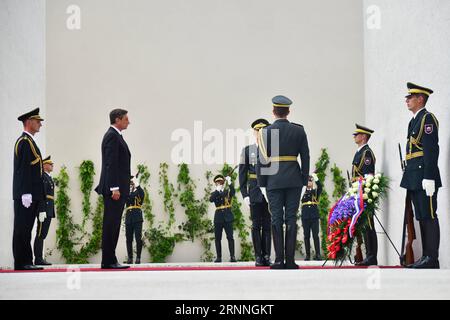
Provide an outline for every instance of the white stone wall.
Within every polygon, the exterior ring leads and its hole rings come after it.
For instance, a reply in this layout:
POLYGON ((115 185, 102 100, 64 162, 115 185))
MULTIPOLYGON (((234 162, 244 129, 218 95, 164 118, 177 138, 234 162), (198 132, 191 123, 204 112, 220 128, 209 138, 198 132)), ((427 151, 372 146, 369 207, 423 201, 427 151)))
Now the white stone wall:
MULTIPOLYGON (((401 143, 404 153, 408 123, 412 116, 405 105, 406 82, 410 81, 431 88, 435 91, 428 101, 427 109, 435 114, 440 123, 440 150, 439 165, 442 177, 443 185, 438 194, 438 214, 440 219, 441 233, 440 261, 442 267, 448 268, 450 264, 449 253, 450 229, 449 211, 450 207, 449 188, 449 161, 450 151, 449 146, 450 134, 449 130, 450 110, 450 61, 447 56, 450 51, 450 2, 446 0, 364 0, 365 25, 364 32, 365 89, 365 102, 366 124, 376 131, 370 142, 377 156, 377 169, 386 173, 392 180, 392 188, 384 209, 379 216, 400 251, 405 191, 399 187, 402 174, 400 168, 397 143, 401 143), (374 28, 379 13, 380 29, 374 28)), ((393 264, 398 262, 398 257, 384 235, 379 234, 381 263, 393 264)), ((417 238, 415 256, 421 256, 420 229, 416 227, 417 238)))
MULTIPOLYGON (((1 0, 0 5, 0 130, 0 253, 0 266, 12 265, 13 261, 12 252, 13 211, 12 190, 13 162, 13 150, 15 141, 21 133, 23 128, 17 117, 35 107, 40 107, 42 116, 46 118, 45 105, 45 0, 28 0, 24 1, 10 0, 1 0)), ((45 143, 46 121, 38 134, 36 140, 42 152, 45 153, 45 143)))

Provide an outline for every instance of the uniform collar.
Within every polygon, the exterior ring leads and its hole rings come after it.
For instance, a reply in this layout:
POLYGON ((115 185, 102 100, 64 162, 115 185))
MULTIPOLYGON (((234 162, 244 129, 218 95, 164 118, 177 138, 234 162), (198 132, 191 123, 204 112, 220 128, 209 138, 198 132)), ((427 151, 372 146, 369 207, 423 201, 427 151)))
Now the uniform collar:
POLYGON ((23 132, 25 133, 33 139, 34 139, 33 135, 25 130, 23 132))
POLYGON ((278 118, 280 119, 276 119, 275 122, 289 122, 288 119, 284 118, 278 118))
POLYGON ((426 107, 424 107, 420 109, 414 114, 413 118, 415 119, 420 112, 426 109, 424 108, 426 107))
POLYGON ((364 148, 364 147, 368 145, 367 143, 363 145, 357 149, 358 152, 364 148))

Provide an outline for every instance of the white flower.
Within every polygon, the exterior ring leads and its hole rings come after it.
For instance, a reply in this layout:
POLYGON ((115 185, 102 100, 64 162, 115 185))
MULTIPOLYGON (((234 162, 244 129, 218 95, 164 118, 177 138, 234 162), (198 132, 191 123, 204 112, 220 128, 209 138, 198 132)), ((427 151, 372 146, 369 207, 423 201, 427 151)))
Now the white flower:
POLYGON ((381 174, 379 173, 375 175, 375 178, 379 179, 380 177, 381 179, 381 174))
POLYGON ((372 190, 369 188, 365 188, 364 191, 366 193, 368 193, 372 190))
POLYGON ((372 199, 368 199, 368 203, 372 203, 374 201, 372 199))
POLYGON ((379 190, 379 189, 378 185, 374 184, 376 185, 373 185, 372 189, 375 190, 379 190))
POLYGON ((379 184, 380 182, 381 181, 377 178, 376 177, 373 181, 374 184, 379 184))
POLYGON ((363 195, 363 199, 366 200, 368 199, 368 194, 364 193, 363 195))
POLYGON ((352 185, 353 188, 358 188, 359 184, 358 182, 354 182, 352 185))
POLYGON ((365 187, 366 185, 366 188, 370 188, 371 186, 371 184, 370 183, 366 183, 365 187))
POLYGON ((374 176, 372 175, 366 175, 366 181, 369 182, 373 180, 374 178, 374 176))
POLYGON ((376 192, 372 192, 372 196, 375 198, 377 198, 379 194, 376 192))

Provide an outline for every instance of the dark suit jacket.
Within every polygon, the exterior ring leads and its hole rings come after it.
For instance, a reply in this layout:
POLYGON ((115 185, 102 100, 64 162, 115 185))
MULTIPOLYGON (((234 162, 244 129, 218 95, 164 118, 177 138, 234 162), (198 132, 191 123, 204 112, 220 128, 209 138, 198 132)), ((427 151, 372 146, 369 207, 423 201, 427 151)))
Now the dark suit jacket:
POLYGON ((439 141, 438 137, 439 123, 433 114, 423 108, 416 117, 411 120, 408 127, 408 131, 406 153, 411 154, 423 153, 423 155, 406 160, 406 166, 401 183, 401 187, 411 190, 422 190, 422 180, 427 179, 434 180, 436 188, 442 187, 442 183, 440 173, 438 166, 439 150, 439 141))
POLYGON ((40 206, 40 210, 45 211, 44 205, 45 194, 44 189, 43 174, 42 157, 39 149, 34 140, 29 135, 24 132, 17 140, 15 144, 14 153, 13 191, 13 200, 21 200, 22 194, 32 194, 32 202, 39 201, 43 203, 40 206))
POLYGON ((307 136, 302 125, 289 122, 287 119, 278 119, 271 125, 260 130, 260 145, 259 149, 262 156, 258 157, 257 172, 258 183, 260 187, 266 187, 268 191, 274 189, 295 188, 300 188, 307 184, 310 166, 310 157, 307 136), (296 156, 300 155, 301 163, 301 168, 298 161, 286 161, 278 162, 278 172, 274 174, 264 175, 263 169, 267 169, 268 165, 273 168, 277 165, 274 161, 266 165, 265 161, 271 157, 296 156), (276 151, 276 141, 279 141, 279 147, 276 151))
POLYGON ((111 188, 118 187, 121 194, 121 198, 125 199, 129 196, 131 170, 130 168, 131 154, 127 145, 122 135, 119 134, 114 128, 110 127, 104 136, 101 147, 102 157, 102 166, 99 184, 95 189, 97 193, 107 197, 111 196, 112 193, 111 188))

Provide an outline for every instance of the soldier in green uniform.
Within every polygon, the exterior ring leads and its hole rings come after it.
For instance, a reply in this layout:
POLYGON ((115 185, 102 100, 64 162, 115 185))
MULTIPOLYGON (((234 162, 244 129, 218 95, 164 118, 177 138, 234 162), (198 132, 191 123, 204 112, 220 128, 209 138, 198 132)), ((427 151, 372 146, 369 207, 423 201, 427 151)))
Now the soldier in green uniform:
POLYGON ((15 270, 40 270, 44 268, 33 265, 33 255, 31 245, 31 234, 36 217, 45 213, 45 194, 44 190, 42 156, 39 149, 34 139, 34 135, 40 130, 42 119, 39 114, 39 107, 18 117, 18 120, 23 123, 23 132, 16 142, 14 148, 13 194, 14 206, 13 257, 14 255, 14 266, 15 270))
MULTIPOLYGON (((252 239, 255 255, 255 266, 270 266, 271 242, 271 218, 267 201, 257 183, 256 167, 258 152, 258 147, 256 143, 245 147, 242 151, 239 167, 239 178, 240 190, 245 203, 250 207, 251 218, 252 222, 252 239)), ((256 135, 259 130, 269 125, 268 121, 264 119, 257 119, 250 125, 256 135)))
POLYGON ((126 263, 131 264, 133 259, 133 236, 135 237, 136 243, 136 257, 135 264, 141 264, 141 255, 143 243, 142 238, 143 217, 142 210, 142 206, 145 196, 144 190, 140 186, 136 179, 131 175, 130 184, 130 193, 127 199, 125 212, 126 212, 125 220, 126 230, 126 239, 128 258, 126 263))
POLYGON ((258 158, 257 171, 258 184, 267 194, 269 205, 269 209, 272 215, 272 230, 273 240, 276 257, 270 269, 297 269, 299 265, 295 264, 295 251, 297 235, 297 215, 299 207, 302 188, 307 185, 309 175, 310 159, 307 136, 302 125, 289 122, 287 117, 290 112, 291 100, 284 96, 277 96, 272 99, 273 113, 276 119, 274 123, 260 130, 258 136, 260 154, 258 158), (300 154, 301 166, 296 159, 300 154), (286 228, 284 237, 284 224, 286 228))
POLYGON ((235 247, 233 235, 233 225, 234 217, 231 208, 231 204, 232 198, 235 194, 235 190, 233 185, 231 182, 231 177, 227 176, 225 179, 222 175, 216 175, 213 180, 217 189, 210 194, 210 202, 214 202, 216 208, 214 218, 215 245, 217 254, 215 262, 217 263, 222 262, 222 257, 221 242, 223 229, 225 232, 227 237, 230 255, 230 262, 236 262, 235 253, 235 247), (228 188, 225 187, 227 183, 228 188))
POLYGON ((435 116, 425 108, 429 97, 434 92, 431 89, 407 82, 408 94, 406 97, 406 103, 409 111, 413 112, 413 117, 410 121, 408 126, 406 150, 406 164, 401 183, 401 187, 407 189, 414 206, 414 214, 420 225, 421 236, 423 253, 421 258, 409 267, 414 268, 440 268, 439 259, 440 228, 437 213, 437 198, 438 190, 442 185, 438 164, 439 152, 438 135, 439 123, 435 116))
POLYGON ((319 211, 318 206, 319 202, 319 198, 322 192, 322 185, 316 174, 312 174, 309 178, 308 182, 307 187, 302 197, 301 202, 301 214, 302 224, 304 232, 304 241, 306 254, 305 261, 310 260, 310 235, 312 231, 315 250, 315 255, 314 260, 321 260, 320 248, 319 231, 319 211), (314 188, 314 184, 318 185, 314 188))
POLYGON ((43 252, 44 242, 48 234, 52 218, 55 218, 55 211, 54 198, 55 186, 54 182, 50 174, 53 170, 53 166, 54 164, 49 155, 48 157, 43 160, 43 167, 44 171, 43 178, 44 183, 45 195, 46 212, 41 212, 37 219, 37 224, 36 235, 34 243, 34 247, 35 265, 51 265, 51 263, 47 262, 44 258, 43 252))
MULTIPOLYGON (((352 181, 357 181, 359 178, 369 174, 374 175, 375 173, 375 167, 376 159, 374 154, 368 144, 370 138, 374 131, 366 127, 356 124, 356 129, 353 134, 354 140, 358 147, 358 149, 354 156, 352 163, 352 181)), ((368 212, 368 226, 364 233, 364 240, 366 248, 366 256, 363 261, 356 262, 356 265, 361 266, 369 266, 378 264, 377 259, 378 245, 376 232, 374 222, 374 212, 368 212)))

